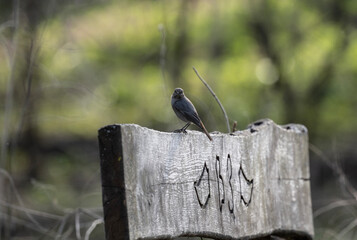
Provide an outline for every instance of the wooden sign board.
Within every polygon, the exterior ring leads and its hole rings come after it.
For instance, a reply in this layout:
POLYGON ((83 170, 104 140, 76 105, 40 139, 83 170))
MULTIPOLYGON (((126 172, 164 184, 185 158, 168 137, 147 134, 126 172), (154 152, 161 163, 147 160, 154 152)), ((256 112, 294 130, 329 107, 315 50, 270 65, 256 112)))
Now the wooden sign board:
POLYGON ((310 185, 307 129, 301 125, 293 125, 279 126, 270 120, 262 120, 252 124, 247 130, 235 132, 234 135, 224 134, 212 134, 213 142, 209 141, 203 133, 189 130, 187 134, 160 132, 132 124, 110 125, 99 130, 105 227, 107 239, 169 239, 185 236, 197 236, 218 239, 256 239, 274 234, 278 236, 288 236, 292 239, 311 239, 313 235, 313 226, 310 193, 310 185))

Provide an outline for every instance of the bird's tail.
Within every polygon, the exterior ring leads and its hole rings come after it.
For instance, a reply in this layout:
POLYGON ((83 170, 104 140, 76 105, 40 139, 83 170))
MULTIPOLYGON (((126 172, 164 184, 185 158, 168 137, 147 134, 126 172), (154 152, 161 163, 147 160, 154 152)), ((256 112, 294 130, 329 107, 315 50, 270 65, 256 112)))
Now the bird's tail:
POLYGON ((214 140, 212 138, 206 129, 202 121, 200 121, 200 124, 202 129, 205 133, 211 142, 212 141, 214 140))

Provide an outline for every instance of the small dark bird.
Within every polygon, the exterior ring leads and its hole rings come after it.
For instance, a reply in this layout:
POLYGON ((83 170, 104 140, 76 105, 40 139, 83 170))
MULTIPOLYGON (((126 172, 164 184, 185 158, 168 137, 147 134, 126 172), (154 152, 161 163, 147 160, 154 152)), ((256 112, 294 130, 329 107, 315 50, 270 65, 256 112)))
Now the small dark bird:
POLYGON ((178 118, 187 123, 182 129, 176 130, 174 131, 177 132, 182 132, 186 133, 186 129, 193 123, 194 124, 204 131, 211 142, 213 140, 212 139, 201 120, 194 106, 190 100, 184 95, 184 91, 180 88, 176 88, 173 93, 171 97, 171 104, 174 111, 178 118))

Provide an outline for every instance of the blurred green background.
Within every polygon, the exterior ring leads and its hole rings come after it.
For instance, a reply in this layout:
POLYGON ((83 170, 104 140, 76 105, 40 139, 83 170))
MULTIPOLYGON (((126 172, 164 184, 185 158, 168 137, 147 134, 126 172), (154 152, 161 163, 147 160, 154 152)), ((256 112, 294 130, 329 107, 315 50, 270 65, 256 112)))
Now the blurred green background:
POLYGON ((102 216, 99 159, 97 140, 97 130, 105 125, 117 123, 134 123, 162 131, 171 131, 183 126, 171 109, 170 96, 175 87, 182 87, 196 107, 208 130, 226 132, 225 120, 217 103, 192 70, 193 65, 218 95, 229 116, 231 125, 237 120, 239 130, 245 129, 249 123, 262 118, 270 118, 279 124, 300 123, 308 127, 311 146, 310 150, 312 198, 314 211, 315 239, 357 239, 357 233, 357 58, 357 1, 335 0, 298 1, 228 0, 117 1, 95 0, 58 1, 58 0, 0 1, 0 122, 1 126, 0 193, 0 239, 104 239, 102 216))

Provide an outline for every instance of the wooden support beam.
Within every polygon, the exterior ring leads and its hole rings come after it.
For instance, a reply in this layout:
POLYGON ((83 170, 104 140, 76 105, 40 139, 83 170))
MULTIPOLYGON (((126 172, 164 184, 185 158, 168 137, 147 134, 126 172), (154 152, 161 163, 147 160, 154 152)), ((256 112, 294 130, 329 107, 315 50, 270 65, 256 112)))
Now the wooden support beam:
POLYGON ((310 184, 307 129, 303 126, 294 124, 280 126, 267 119, 252 123, 247 130, 236 132, 232 135, 224 134, 212 134, 213 142, 209 141, 203 133, 189 130, 187 134, 160 132, 132 124, 110 125, 99 130, 104 215, 106 235, 106 239, 170 239, 180 237, 204 237, 218 239, 259 239, 273 235, 293 239, 312 239, 314 233, 310 193, 310 184))

